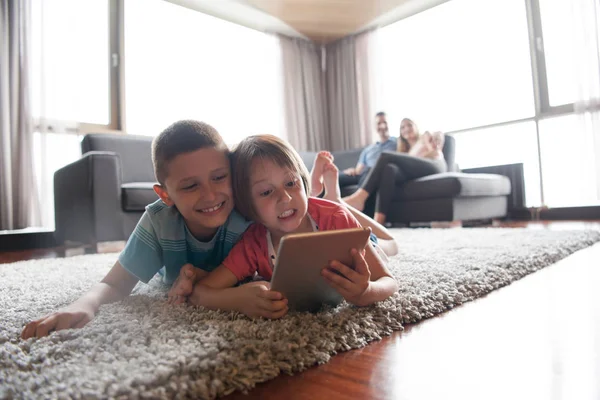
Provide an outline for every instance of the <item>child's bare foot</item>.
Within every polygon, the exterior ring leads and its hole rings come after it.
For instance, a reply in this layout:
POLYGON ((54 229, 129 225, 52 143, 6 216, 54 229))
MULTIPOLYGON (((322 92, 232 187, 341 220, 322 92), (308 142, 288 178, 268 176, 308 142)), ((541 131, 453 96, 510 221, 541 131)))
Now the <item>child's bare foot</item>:
POLYGON ((311 196, 319 196, 323 191, 323 175, 324 171, 323 169, 326 164, 333 161, 333 157, 330 152, 326 151, 322 151, 317 154, 314 162, 313 167, 311 171, 311 196))
POLYGON ((336 165, 329 161, 324 167, 323 177, 325 192, 324 198, 328 200, 340 203, 342 202, 340 189, 338 179, 339 171, 336 165))
POLYGON ((201 273, 202 271, 196 268, 191 264, 185 264, 181 269, 178 277, 172 286, 168 293, 168 302, 171 304, 182 304, 186 302, 188 297, 192 294, 194 285, 201 277, 201 273))

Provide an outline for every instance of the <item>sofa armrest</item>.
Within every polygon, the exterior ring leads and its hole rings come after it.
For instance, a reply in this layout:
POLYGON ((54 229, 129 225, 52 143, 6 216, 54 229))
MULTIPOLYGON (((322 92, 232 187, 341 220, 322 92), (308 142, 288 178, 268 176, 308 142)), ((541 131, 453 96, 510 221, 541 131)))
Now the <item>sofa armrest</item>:
POLYGON ((524 177, 524 168, 522 163, 513 163, 515 164, 510 164, 490 166, 476 168, 464 169, 463 172, 471 174, 494 174, 506 176, 510 180, 511 188, 511 192, 508 199, 508 208, 509 212, 516 210, 522 210, 526 208, 525 186, 524 177))
POLYGON ((94 151, 83 154, 82 158, 56 171, 54 175, 55 220, 56 227, 55 232, 57 242, 62 244, 66 240, 82 243, 96 243, 100 241, 107 241, 124 240, 122 221, 121 196, 121 164, 118 155, 112 152, 98 152, 94 151))

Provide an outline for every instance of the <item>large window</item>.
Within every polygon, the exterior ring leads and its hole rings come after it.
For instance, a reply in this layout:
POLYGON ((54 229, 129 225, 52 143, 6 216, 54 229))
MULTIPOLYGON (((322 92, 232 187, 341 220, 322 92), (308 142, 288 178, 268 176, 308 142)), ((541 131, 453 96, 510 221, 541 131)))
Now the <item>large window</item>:
POLYGON ((112 120, 110 103, 111 95, 110 77, 111 73, 110 24, 110 0, 54 0, 50 1, 34 0, 32 10, 32 60, 31 83, 33 94, 32 104, 34 116, 42 130, 50 129, 54 131, 67 130, 76 130, 80 124, 90 124, 117 129, 116 122, 112 120))
POLYGON ((451 131, 534 116, 534 103, 527 20, 524 0, 454 0, 382 29, 379 35, 377 52, 379 65, 377 94, 380 102, 375 108, 385 110, 392 116, 391 124, 396 134, 399 128, 399 120, 404 117, 412 118, 423 129, 436 129, 451 131))
POLYGON ((459 168, 463 169, 517 163, 523 163, 525 189, 525 195, 526 205, 535 206, 541 203, 539 164, 537 153, 536 127, 534 121, 530 121, 489 128, 470 130, 453 135, 456 141, 456 158, 459 168))
POLYGON ((232 144, 251 134, 263 133, 280 134, 283 123, 283 110, 280 96, 281 84, 280 80, 279 49, 274 37, 160 0, 128 0, 125 4, 125 41, 126 67, 125 71, 127 127, 128 133, 155 135, 170 124, 179 119, 196 119, 208 122, 218 130, 228 143, 232 144))
POLYGON ((574 30, 571 5, 569 1, 539 0, 543 40, 543 50, 545 57, 545 62, 548 86, 549 107, 553 107, 573 103, 575 98, 576 83, 575 78, 576 74, 573 54, 574 30))
POLYGON ((56 170, 80 157, 80 134, 89 131, 102 131, 119 129, 117 117, 111 105, 111 99, 116 88, 111 85, 111 75, 116 74, 113 63, 110 28, 116 2, 108 0, 32 0, 31 78, 30 82, 32 95, 31 102, 36 132, 34 136, 34 156, 37 188, 41 204, 42 226, 52 230, 54 226, 53 175, 56 170))
POLYGON ((599 183, 596 172, 594 141, 590 134, 574 128, 578 126, 578 116, 573 114, 541 120, 539 124, 541 143, 541 156, 545 199, 546 203, 558 207, 564 207, 597 204, 599 183))
MULTIPOLYGON (((582 11, 572 1, 540 0, 453 0, 381 29, 377 46, 376 109, 388 112, 392 134, 397 135, 401 118, 408 117, 414 120, 422 131, 438 129, 453 135, 457 141, 456 160, 461 168, 477 167, 520 162, 524 164, 527 206, 546 205, 552 207, 600 205, 599 170, 600 157, 598 129, 582 123, 584 118, 575 113, 575 104, 581 101, 578 87, 587 87, 575 60, 582 59, 581 49, 585 49, 584 58, 597 60, 599 50, 593 46, 583 48, 576 39, 598 36, 597 24, 574 16, 582 11), (581 23, 590 24, 582 30, 581 23)), ((600 120, 598 109, 589 109, 588 121, 600 120)), ((586 16, 594 11, 593 7, 586 11, 586 16)))

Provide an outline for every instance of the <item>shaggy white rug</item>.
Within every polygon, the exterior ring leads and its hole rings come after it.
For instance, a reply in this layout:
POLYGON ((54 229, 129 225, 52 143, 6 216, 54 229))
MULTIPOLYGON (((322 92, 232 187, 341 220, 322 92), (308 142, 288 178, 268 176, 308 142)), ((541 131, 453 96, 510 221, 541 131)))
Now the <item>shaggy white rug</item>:
POLYGON ((103 306, 94 321, 83 329, 56 332, 46 338, 23 341, 18 338, 24 323, 69 303, 104 276, 115 260, 116 254, 92 255, 60 259, 37 260, 0 265, 0 398, 214 398, 238 390, 247 391, 257 383, 271 379, 282 373, 297 373, 317 363, 326 363, 333 354, 362 346, 402 328, 402 324, 422 320, 474 299, 555 262, 571 253, 600 241, 600 231, 552 231, 491 228, 487 229, 411 230, 393 230, 402 251, 391 260, 391 268, 400 285, 399 293, 386 301, 368 308, 357 308, 345 305, 315 314, 293 313, 278 321, 250 320, 239 314, 215 312, 183 306, 169 306, 165 300, 166 287, 156 279, 149 285, 138 285, 133 296, 122 302, 103 306))

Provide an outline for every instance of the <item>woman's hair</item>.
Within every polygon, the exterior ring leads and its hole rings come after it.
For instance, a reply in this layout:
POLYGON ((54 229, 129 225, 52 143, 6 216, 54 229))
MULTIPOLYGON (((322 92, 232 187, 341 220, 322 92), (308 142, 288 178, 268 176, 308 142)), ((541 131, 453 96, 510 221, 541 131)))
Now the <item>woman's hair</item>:
POLYGON ((217 130, 207 123, 193 120, 182 120, 174 123, 168 127, 157 136, 154 139, 152 143, 152 159, 155 175, 158 182, 163 186, 168 174, 168 165, 174 158, 181 154, 187 153, 204 148, 214 148, 228 152, 227 146, 217 130))
POLYGON ((255 160, 268 160, 283 168, 288 169, 300 175, 304 185, 304 189, 308 197, 310 190, 310 184, 309 173, 304 163, 299 155, 289 143, 273 135, 254 135, 246 138, 237 145, 231 156, 232 176, 232 185, 235 203, 238 210, 244 217, 256 221, 258 215, 252 202, 251 179, 252 165, 255 160))
POLYGON ((407 153, 409 152, 411 147, 408 141, 401 135, 402 126, 405 122, 408 123, 412 124, 415 133, 416 133, 417 137, 421 136, 420 135, 417 125, 412 120, 408 118, 404 118, 401 122, 400 127, 400 133, 398 142, 397 149, 398 152, 407 153))

